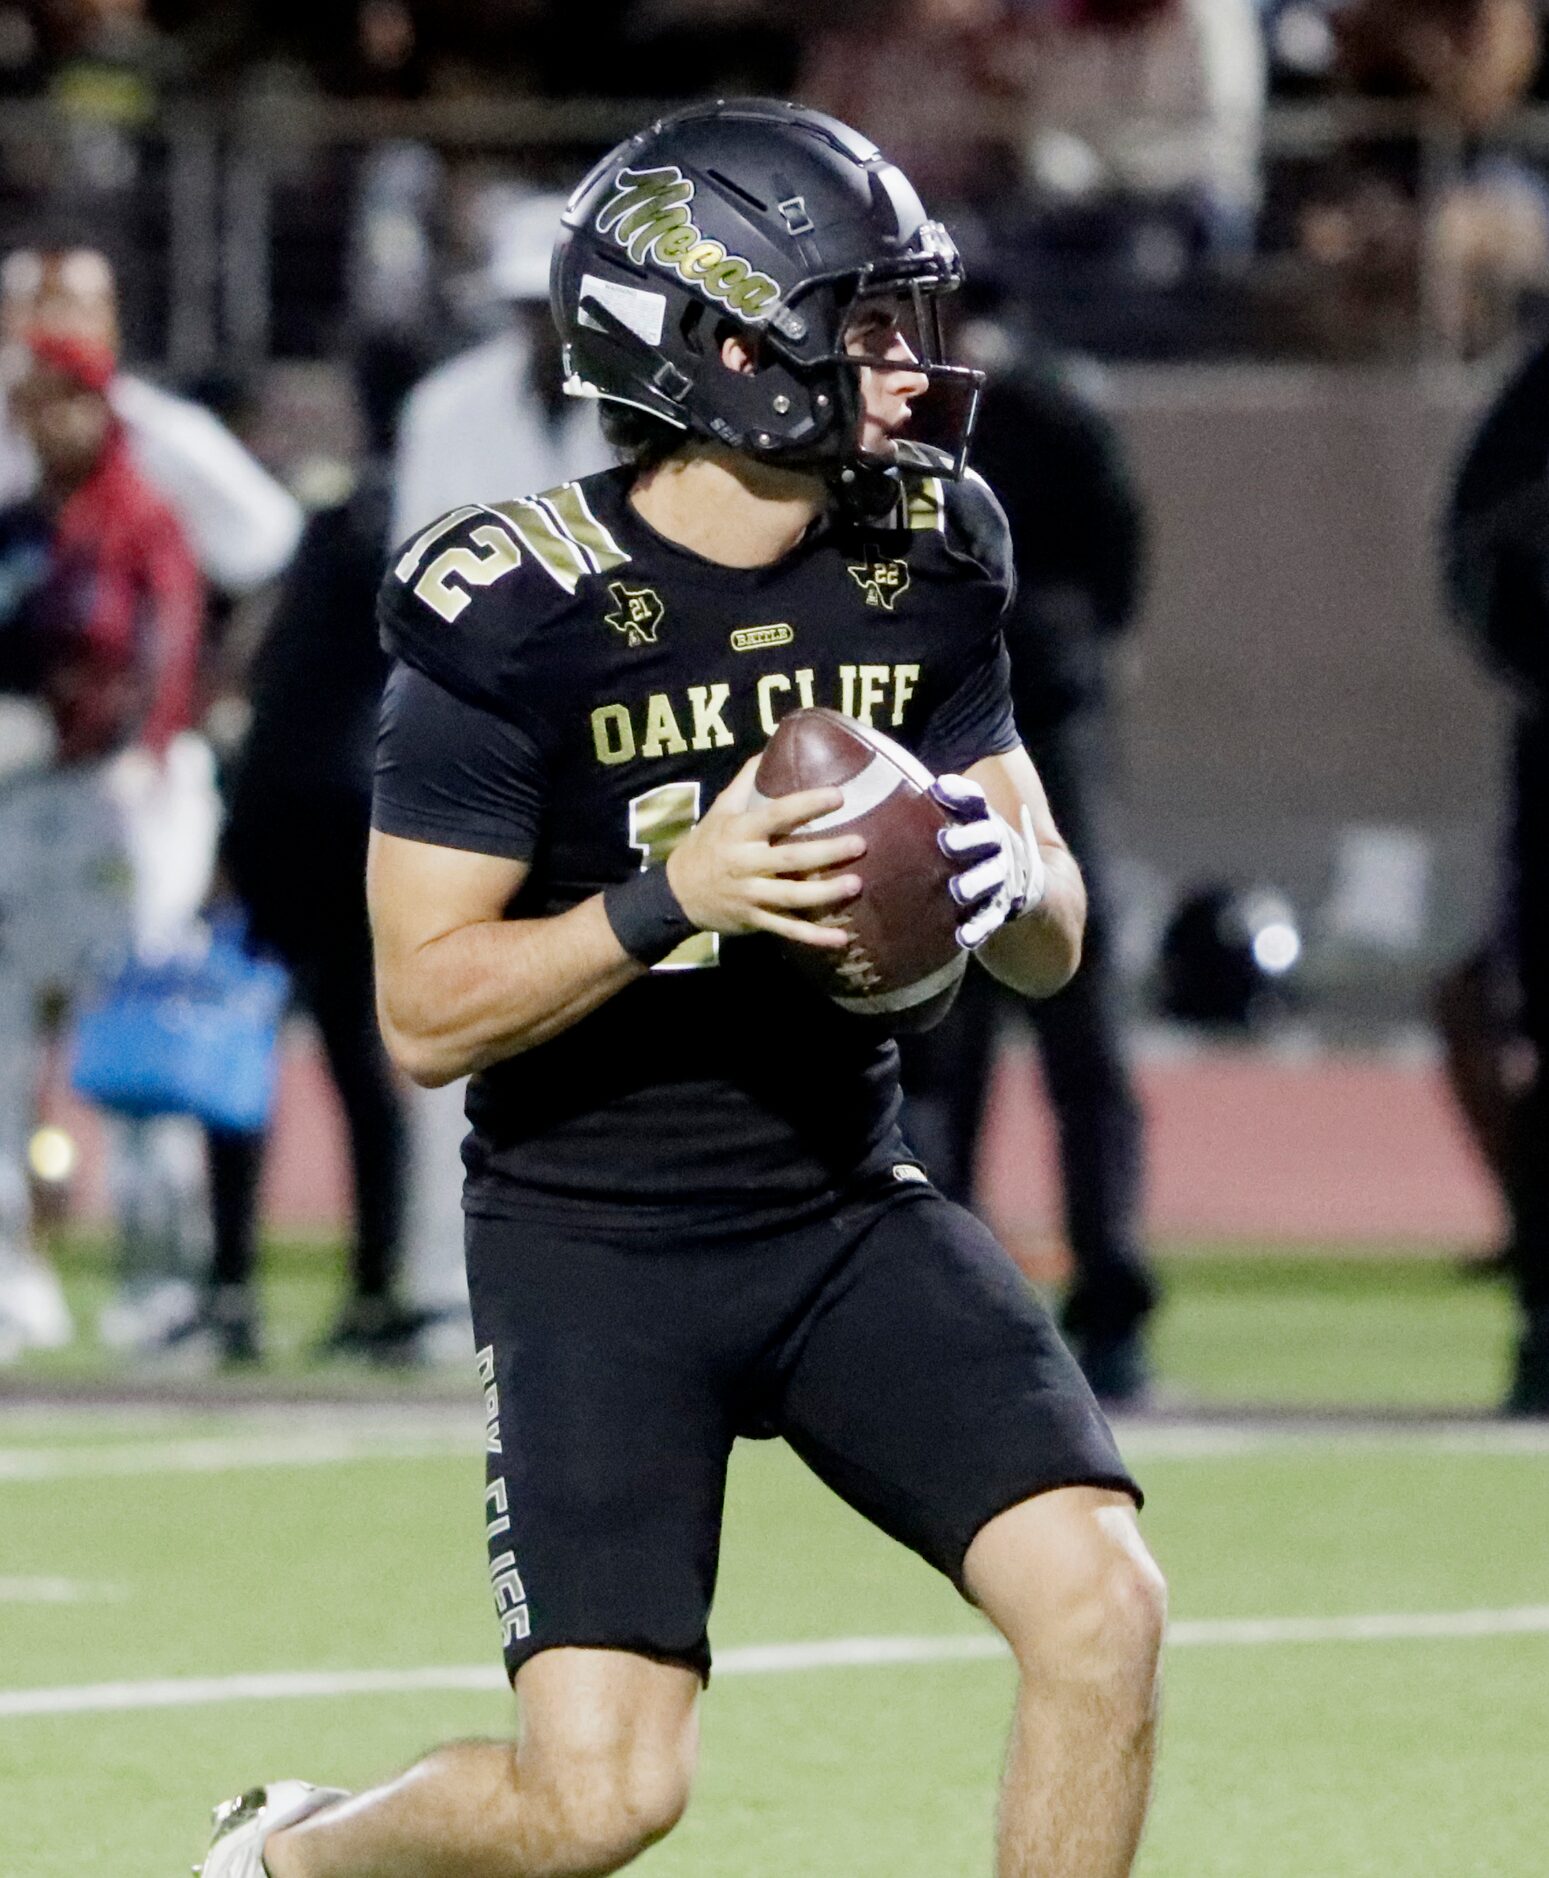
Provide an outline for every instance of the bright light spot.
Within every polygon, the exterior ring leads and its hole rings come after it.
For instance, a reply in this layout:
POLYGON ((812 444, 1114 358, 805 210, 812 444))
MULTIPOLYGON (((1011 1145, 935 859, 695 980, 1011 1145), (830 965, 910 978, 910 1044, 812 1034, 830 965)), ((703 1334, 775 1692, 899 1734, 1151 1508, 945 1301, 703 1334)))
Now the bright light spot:
POLYGON ((1300 938, 1294 927, 1282 920, 1266 924, 1254 937, 1252 944, 1254 959, 1264 972, 1274 975, 1280 975, 1290 970, 1300 957, 1302 948, 1300 938))
POLYGON ((1335 34, 1324 12, 1314 6, 1298 5, 1288 8, 1279 15, 1273 35, 1275 53, 1282 64, 1301 76, 1319 76, 1325 74, 1333 64, 1337 49, 1335 34))
POLYGON ((69 1180, 77 1165, 79 1156, 75 1141, 67 1131, 57 1126, 43 1126, 34 1132, 28 1145, 28 1161, 32 1172, 38 1180, 51 1184, 61 1184, 69 1180))

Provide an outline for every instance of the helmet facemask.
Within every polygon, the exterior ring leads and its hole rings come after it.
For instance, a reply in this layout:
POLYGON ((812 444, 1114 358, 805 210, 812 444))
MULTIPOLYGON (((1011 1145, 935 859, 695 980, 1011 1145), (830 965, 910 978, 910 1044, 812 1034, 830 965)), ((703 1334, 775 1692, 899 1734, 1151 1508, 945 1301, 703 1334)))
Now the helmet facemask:
POLYGON ((940 295, 954 290, 958 282, 916 278, 898 282, 867 282, 852 294, 839 327, 840 348, 812 362, 831 375, 840 410, 832 460, 838 463, 841 479, 847 470, 882 472, 910 460, 910 446, 925 446, 946 456, 947 464, 934 464, 944 476, 959 480, 964 474, 985 375, 980 371, 948 362, 942 331, 940 295), (868 370, 881 375, 905 372, 925 380, 925 389, 908 395, 909 415, 882 452, 867 451, 864 438, 865 410, 862 374, 868 370), (887 308, 884 344, 855 344, 852 329, 876 304, 887 308), (907 349, 908 358, 896 356, 897 340, 907 349))

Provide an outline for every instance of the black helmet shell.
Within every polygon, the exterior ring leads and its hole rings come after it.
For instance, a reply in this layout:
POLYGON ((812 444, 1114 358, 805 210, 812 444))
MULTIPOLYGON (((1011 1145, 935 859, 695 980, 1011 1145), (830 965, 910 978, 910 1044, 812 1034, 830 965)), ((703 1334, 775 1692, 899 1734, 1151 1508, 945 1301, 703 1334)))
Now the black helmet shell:
MULTIPOLYGON (((867 293, 906 288, 926 296, 953 288, 962 278, 957 252, 944 227, 929 218, 910 182, 869 141, 831 117, 794 105, 755 99, 695 105, 651 125, 610 152, 579 185, 567 205, 551 271, 552 307, 565 348, 570 391, 634 405, 669 423, 761 456, 796 461, 843 460, 855 447, 855 373, 843 351, 843 324, 854 301, 867 293), (727 320, 761 336, 760 370, 736 374, 721 364, 719 337, 727 320)), ((924 357, 922 370, 970 379, 976 376, 924 357)))

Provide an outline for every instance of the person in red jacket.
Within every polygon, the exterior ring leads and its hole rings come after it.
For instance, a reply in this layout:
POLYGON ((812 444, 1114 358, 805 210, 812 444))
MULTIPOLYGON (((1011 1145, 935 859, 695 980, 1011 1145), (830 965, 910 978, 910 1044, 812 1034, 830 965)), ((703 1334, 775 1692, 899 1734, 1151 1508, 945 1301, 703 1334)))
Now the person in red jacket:
MULTIPOLYGON (((25 1153, 35 1102, 41 1009, 77 996, 130 947, 167 943, 204 888, 175 878, 198 870, 200 744, 189 738, 205 602, 202 578, 175 518, 135 468, 106 394, 117 365, 109 348, 89 338, 56 330, 31 332, 10 402, 37 455, 42 476, 34 494, 0 510, 0 693, 0 855, 0 1232, 0 1358, 68 1338, 71 1326, 55 1279, 30 1248, 25 1153)), ((155 1118, 116 1129, 114 1176, 126 1279, 150 1288, 194 1255, 201 1170, 185 1123, 155 1118)))
POLYGON ((117 364, 107 347, 88 339, 41 331, 28 340, 32 366, 14 394, 18 417, 31 436, 43 474, 37 496, 23 505, 47 533, 51 567, 36 596, 29 627, 40 685, 57 737, 57 761, 68 763, 104 756, 135 742, 163 755, 174 734, 190 726, 204 607, 202 578, 173 513, 140 476, 106 394, 117 364))

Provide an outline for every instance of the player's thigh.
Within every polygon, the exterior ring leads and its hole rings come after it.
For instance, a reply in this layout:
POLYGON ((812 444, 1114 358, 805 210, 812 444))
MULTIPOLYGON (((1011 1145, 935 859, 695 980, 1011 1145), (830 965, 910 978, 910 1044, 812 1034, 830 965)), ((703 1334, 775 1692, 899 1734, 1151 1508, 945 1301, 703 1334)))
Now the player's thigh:
POLYGON ((998 1514, 1034 1496, 1071 1486, 1092 1486, 1139 1499, 1097 1403, 1035 1292, 981 1222, 932 1191, 880 1210, 815 1309, 782 1394, 781 1430, 810 1466, 859 1511, 963 1585, 963 1561, 977 1534, 998 1514))
POLYGON ((487 1468, 486 1514, 492 1585, 510 1672, 543 1650, 566 1646, 619 1650, 708 1672, 707 1616, 715 1582, 726 1467, 734 1431, 680 1265, 549 1219, 468 1221, 469 1282, 480 1371, 485 1391, 487 1468))

